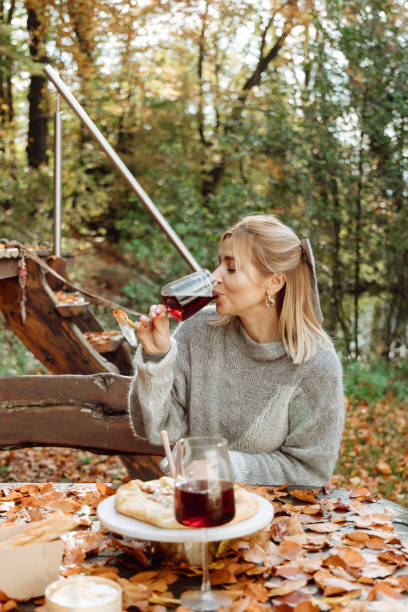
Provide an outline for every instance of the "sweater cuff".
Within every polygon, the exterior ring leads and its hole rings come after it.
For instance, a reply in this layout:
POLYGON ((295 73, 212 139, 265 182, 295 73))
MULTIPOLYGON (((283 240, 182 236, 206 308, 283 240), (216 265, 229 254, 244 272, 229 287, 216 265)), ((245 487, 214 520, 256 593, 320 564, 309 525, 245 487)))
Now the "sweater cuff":
POLYGON ((170 341, 171 345, 170 350, 164 354, 148 354, 144 353, 143 349, 141 345, 138 346, 133 361, 135 371, 141 371, 148 374, 158 373, 162 370, 165 370, 175 362, 177 354, 177 345, 176 340, 171 337, 170 341), (152 358, 154 359, 144 359, 145 354, 152 358))
POLYGON ((142 357, 144 362, 153 362, 157 363, 161 361, 168 353, 170 351, 168 351, 164 353, 160 353, 154 354, 146 353, 142 347, 142 357))
POLYGON ((244 453, 236 451, 228 451, 230 462, 232 467, 233 477, 234 481, 240 482, 244 482, 248 480, 249 470, 245 458, 244 453))

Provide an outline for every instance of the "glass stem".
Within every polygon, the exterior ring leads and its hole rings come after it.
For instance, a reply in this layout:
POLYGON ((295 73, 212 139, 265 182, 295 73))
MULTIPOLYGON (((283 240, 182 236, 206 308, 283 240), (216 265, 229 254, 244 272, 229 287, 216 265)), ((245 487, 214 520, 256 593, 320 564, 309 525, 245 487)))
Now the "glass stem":
POLYGON ((207 529, 203 528, 202 551, 202 576, 201 591, 203 594, 211 591, 211 586, 209 576, 209 571, 208 567, 209 555, 207 537, 207 529))

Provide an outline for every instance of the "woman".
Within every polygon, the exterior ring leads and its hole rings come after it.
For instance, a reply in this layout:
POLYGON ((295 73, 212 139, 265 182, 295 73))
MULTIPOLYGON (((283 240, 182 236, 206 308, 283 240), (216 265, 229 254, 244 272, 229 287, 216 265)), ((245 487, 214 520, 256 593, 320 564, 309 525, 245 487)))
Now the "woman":
POLYGON ((180 325, 170 338, 167 310, 163 305, 151 306, 148 317, 143 314, 136 326, 140 342, 135 359, 135 375, 132 380, 129 397, 130 419, 136 435, 149 439, 150 443, 161 444, 159 432, 166 428, 172 442, 185 435, 224 436, 228 441, 235 480, 249 483, 317 487, 327 483, 332 475, 339 448, 344 418, 341 367, 331 341, 322 328, 313 258, 308 241, 300 242, 294 232, 273 216, 253 215, 243 219, 222 236, 219 249, 219 265, 213 273, 216 283, 214 290, 215 307, 208 307, 180 325))

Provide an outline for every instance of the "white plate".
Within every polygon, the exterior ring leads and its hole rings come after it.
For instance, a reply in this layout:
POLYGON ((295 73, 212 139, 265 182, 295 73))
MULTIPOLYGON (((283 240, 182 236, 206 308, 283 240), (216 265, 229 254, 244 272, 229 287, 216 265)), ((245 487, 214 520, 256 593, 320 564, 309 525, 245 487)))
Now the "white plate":
MULTIPOLYGON (((179 529, 166 529, 154 526, 119 513, 115 510, 115 494, 102 501, 97 508, 98 517, 103 524, 112 531, 127 536, 150 541, 169 542, 193 542, 202 540, 202 529, 183 528, 179 529)), ((259 505, 257 513, 253 516, 236 524, 207 528, 208 541, 219 541, 244 536, 262 529, 273 519, 274 513, 272 504, 264 498, 251 493, 257 500, 259 505)))

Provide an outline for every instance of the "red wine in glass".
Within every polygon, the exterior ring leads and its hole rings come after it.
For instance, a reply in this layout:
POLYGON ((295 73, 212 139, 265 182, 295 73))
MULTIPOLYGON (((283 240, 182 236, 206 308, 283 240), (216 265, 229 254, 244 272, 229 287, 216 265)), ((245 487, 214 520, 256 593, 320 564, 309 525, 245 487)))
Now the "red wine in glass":
POLYGON ((209 303, 213 298, 213 289, 216 283, 210 272, 205 269, 203 269, 169 283, 163 287, 161 292, 162 300, 172 317, 178 321, 183 321, 193 315, 209 303))
POLYGON ((180 300, 173 296, 162 296, 162 301, 166 306, 171 316, 178 321, 183 321, 193 315, 205 306, 210 303, 213 297, 199 296, 184 296, 180 300))
POLYGON ((218 480, 215 487, 206 480, 197 480, 178 483, 175 490, 175 508, 176 520, 187 527, 194 528, 202 528, 219 526, 232 520, 235 514, 235 502, 233 485, 230 481, 218 480))

